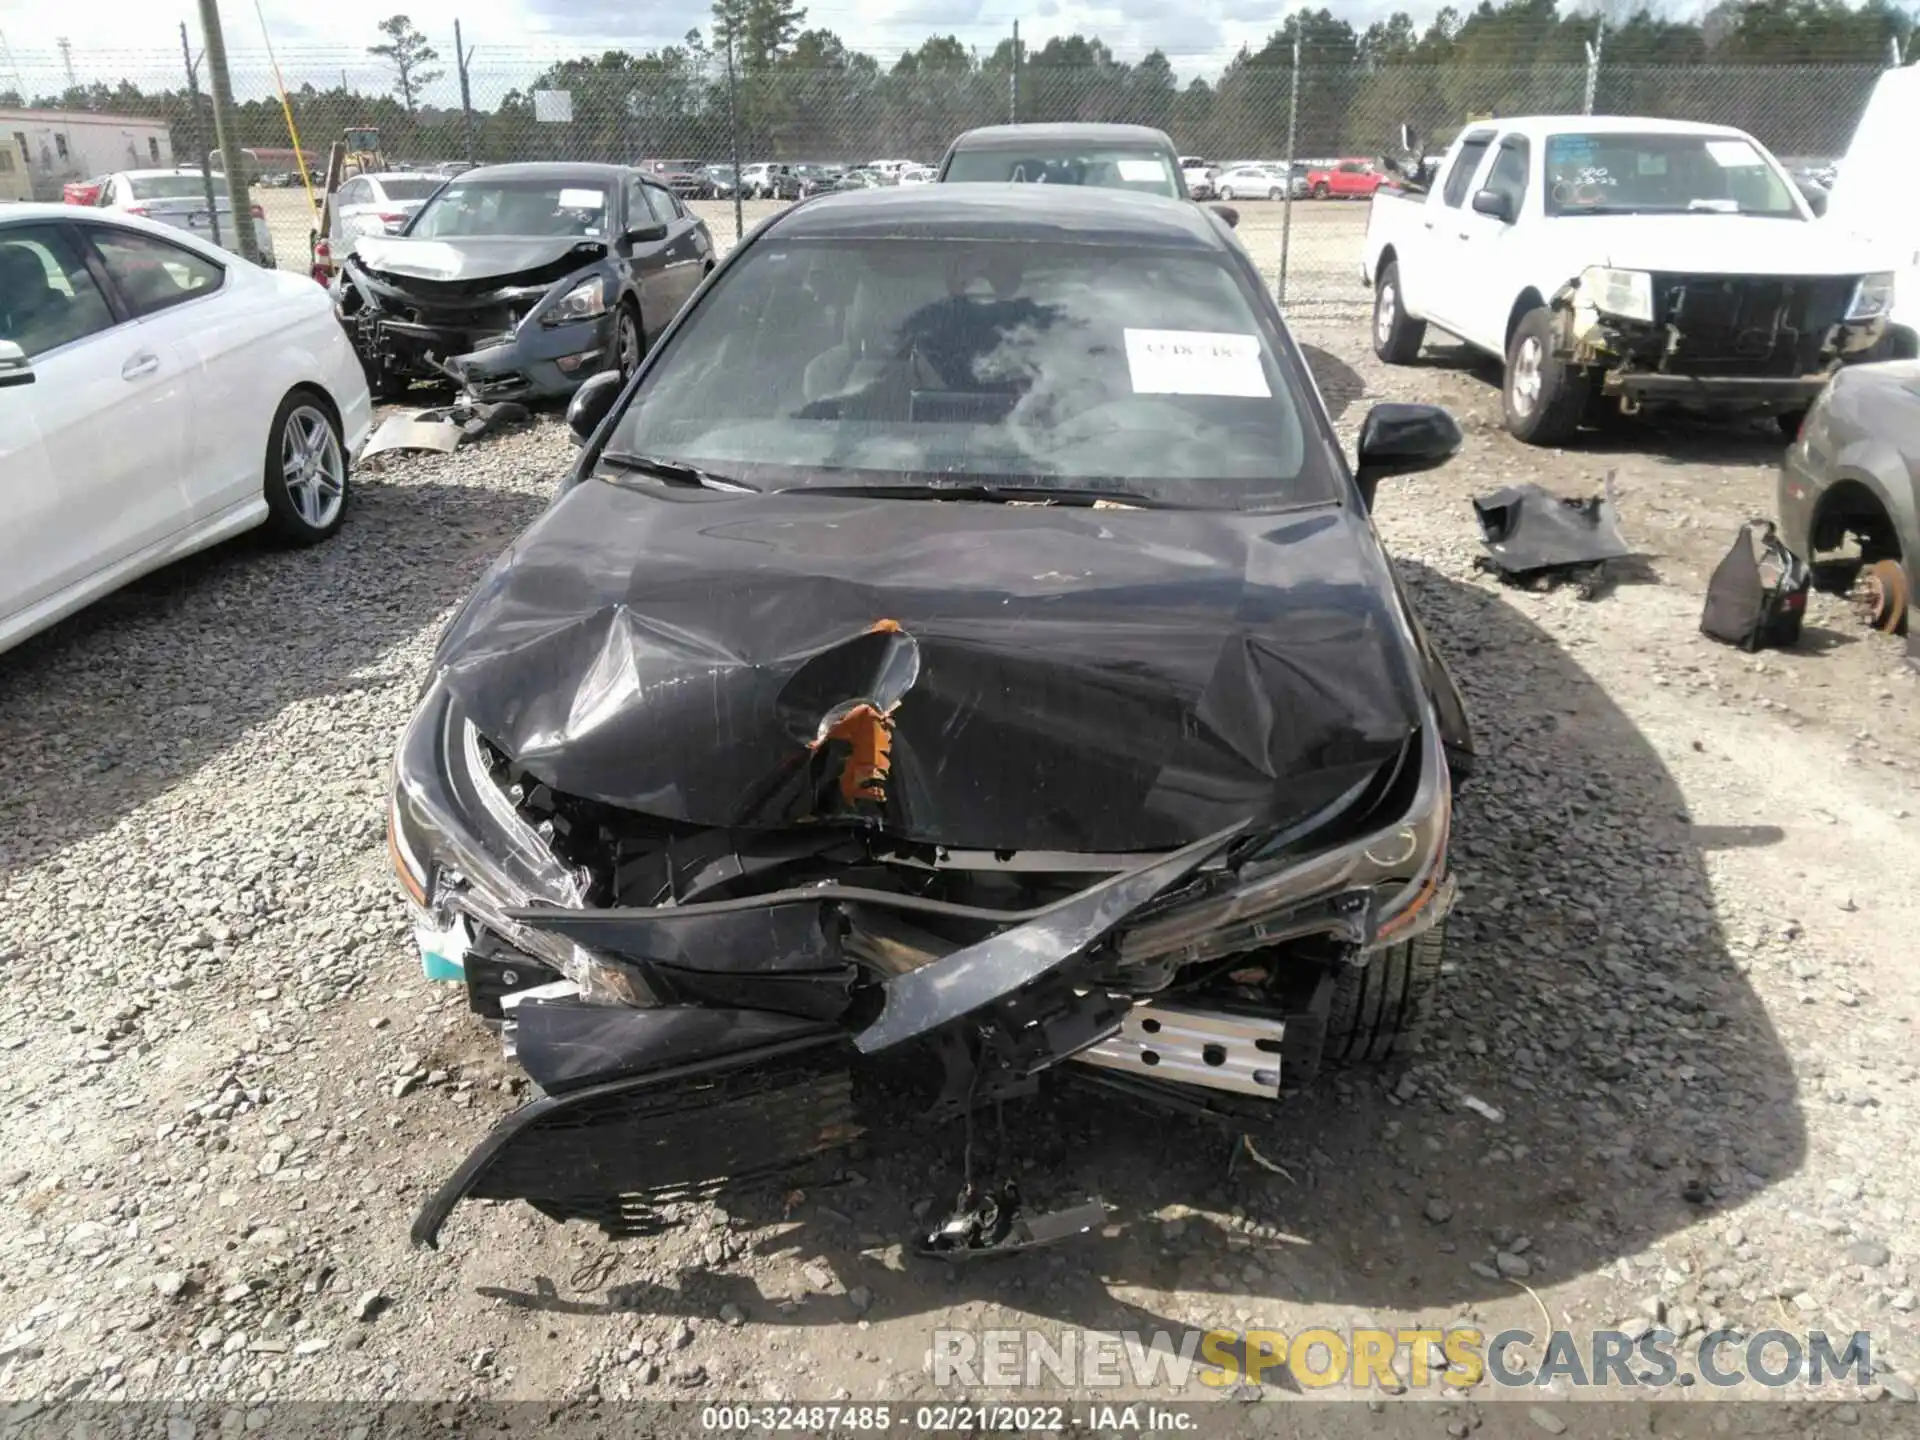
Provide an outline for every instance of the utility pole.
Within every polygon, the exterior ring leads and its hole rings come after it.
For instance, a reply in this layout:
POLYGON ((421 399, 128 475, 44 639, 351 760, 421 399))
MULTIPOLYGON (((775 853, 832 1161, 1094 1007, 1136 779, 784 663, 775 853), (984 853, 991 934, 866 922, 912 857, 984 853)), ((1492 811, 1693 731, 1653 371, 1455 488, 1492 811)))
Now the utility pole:
POLYGON ((1587 71, 1583 102, 1583 114, 1592 115, 1596 101, 1598 75, 1604 41, 1605 19, 1603 14, 1597 18, 1594 39, 1586 44, 1587 71))
POLYGON ((60 37, 56 42, 61 54, 67 87, 70 91, 79 87, 73 64, 70 38, 60 37))
POLYGON ((221 155, 237 252, 250 261, 258 262, 259 254, 248 196, 244 159, 239 153, 230 123, 234 103, 217 0, 198 0, 205 49, 216 142, 221 155))
POLYGON ((1019 114, 1020 39, 1019 34, 1019 23, 1016 17, 1012 23, 1010 80, 1009 97, 1009 123, 1017 123, 1019 114))
POLYGON ((191 53, 186 22, 181 22, 179 28, 188 87, 190 113, 192 118, 191 141, 203 181, 204 196, 211 222, 211 239, 215 245, 221 244, 217 205, 209 166, 200 106, 200 94, 197 79, 197 64, 191 53))
POLYGON ((1280 266, 1277 289, 1277 302, 1284 308, 1286 301, 1288 271, 1290 259, 1291 211, 1294 187, 1298 105, 1302 51, 1302 42, 1297 22, 1292 44, 1292 63, 1290 75, 1289 102, 1286 138, 1287 162, 1285 168, 1280 266))
POLYGON ((465 158, 470 165, 476 162, 468 67, 472 52, 462 48, 462 34, 460 21, 457 17, 454 21, 456 58, 465 138, 465 158))

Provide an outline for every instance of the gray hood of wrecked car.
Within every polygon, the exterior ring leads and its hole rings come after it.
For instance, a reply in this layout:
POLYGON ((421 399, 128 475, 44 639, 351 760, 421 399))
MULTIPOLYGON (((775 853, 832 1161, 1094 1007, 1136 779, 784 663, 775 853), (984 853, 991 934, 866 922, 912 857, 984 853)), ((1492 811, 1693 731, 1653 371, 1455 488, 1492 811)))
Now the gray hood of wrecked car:
POLYGON ((605 241, 577 236, 543 237, 462 237, 442 240, 401 236, 364 236, 355 241, 352 255, 364 266, 377 272, 432 281, 462 281, 509 277, 526 271, 547 269, 569 260, 582 267, 607 253, 605 241))

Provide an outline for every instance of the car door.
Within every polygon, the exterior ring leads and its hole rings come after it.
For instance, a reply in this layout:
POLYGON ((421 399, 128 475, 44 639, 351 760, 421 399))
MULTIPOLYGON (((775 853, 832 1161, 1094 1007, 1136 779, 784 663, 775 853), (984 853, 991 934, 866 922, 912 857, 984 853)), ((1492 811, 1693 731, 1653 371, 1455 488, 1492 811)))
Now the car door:
POLYGON ((264 457, 258 442, 266 410, 279 399, 260 390, 257 367, 247 364, 248 348, 280 322, 270 294, 235 295, 236 280, 225 265, 195 250, 128 228, 104 225, 85 227, 86 236, 126 310, 134 316, 134 328, 154 353, 170 353, 189 380, 183 408, 192 416, 177 472, 185 493, 188 523, 197 523, 259 495, 264 457))
POLYGON ((186 371, 175 353, 136 324, 75 224, 44 222, 0 226, 0 336, 21 348, 30 364, 33 382, 0 388, 0 514, 0 612, 16 613, 162 541, 186 523, 187 504, 181 475, 191 420, 186 371))
POLYGON ((1453 272, 1459 297, 1455 304, 1461 337, 1497 353, 1505 348, 1507 318, 1520 283, 1510 277, 1526 272, 1518 249, 1524 240, 1517 224, 1529 195, 1530 144, 1524 135, 1508 133, 1496 143, 1484 176, 1476 176, 1465 203, 1460 206, 1456 231, 1459 247, 1453 272), (1475 196, 1488 191, 1501 195, 1509 207, 1509 220, 1474 209, 1475 196))
POLYGON ((362 233, 360 222, 370 199, 370 184, 363 178, 357 177, 344 183, 336 193, 331 229, 333 240, 349 243, 362 233))
POLYGON ((678 196, 663 192, 656 200, 663 199, 669 208, 667 266, 676 313, 699 286, 711 255, 711 242, 703 223, 690 212, 678 196))
POLYGON ((672 294, 673 282, 667 271, 668 251, 672 242, 672 227, 656 213, 654 196, 667 197, 664 188, 638 176, 629 176, 622 187, 624 216, 621 245, 631 285, 639 300, 644 338, 649 345, 671 319, 677 307, 672 294), (666 224, 666 234, 655 240, 630 239, 635 229, 666 224))
POLYGON ((1421 219, 1423 247, 1419 257, 1419 294, 1428 318, 1441 328, 1463 337, 1472 309, 1463 284, 1456 282, 1457 267, 1461 265, 1469 233, 1463 224, 1474 181, 1486 160, 1496 134, 1491 130, 1470 132, 1460 143, 1435 197, 1424 207, 1421 219))

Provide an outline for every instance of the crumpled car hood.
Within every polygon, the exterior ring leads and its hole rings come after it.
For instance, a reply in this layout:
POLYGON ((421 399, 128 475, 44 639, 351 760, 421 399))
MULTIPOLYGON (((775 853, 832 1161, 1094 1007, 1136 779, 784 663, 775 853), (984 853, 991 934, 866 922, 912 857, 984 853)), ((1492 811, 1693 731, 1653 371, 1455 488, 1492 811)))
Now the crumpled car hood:
POLYGON ((398 236, 361 236, 355 241, 352 254, 363 266, 381 273, 433 281, 463 281, 510 277, 528 271, 550 269, 565 260, 582 267, 607 251, 605 241, 578 237, 483 237, 443 240, 398 236))
POLYGON ((1175 848, 1237 823, 1279 826, 1325 808, 1398 753, 1423 713, 1411 639, 1365 519, 1334 505, 1281 514, 1009 506, 812 494, 643 493, 591 480, 566 493, 495 564, 442 638, 437 662, 457 703, 482 735, 558 791, 702 826, 768 828, 831 820, 804 776, 836 718, 862 712, 886 721, 884 797, 868 816, 889 836, 969 849, 1115 851, 1175 848))

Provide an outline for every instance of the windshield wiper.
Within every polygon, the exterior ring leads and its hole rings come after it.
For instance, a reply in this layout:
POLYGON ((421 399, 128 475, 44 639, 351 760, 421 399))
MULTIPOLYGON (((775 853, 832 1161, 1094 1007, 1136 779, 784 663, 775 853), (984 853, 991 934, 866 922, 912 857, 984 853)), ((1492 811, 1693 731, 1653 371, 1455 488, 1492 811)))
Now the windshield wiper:
POLYGON ((601 463, 647 475, 676 485, 739 493, 759 493, 759 487, 685 462, 654 456, 607 450, 600 457, 601 463))
POLYGON ((955 500, 994 503, 1054 503, 1072 506, 1090 506, 1101 502, 1140 509, 1177 509, 1192 508, 1127 490, 1091 487, 970 482, 938 483, 800 485, 790 488, 788 493, 801 492, 916 500, 955 500))

